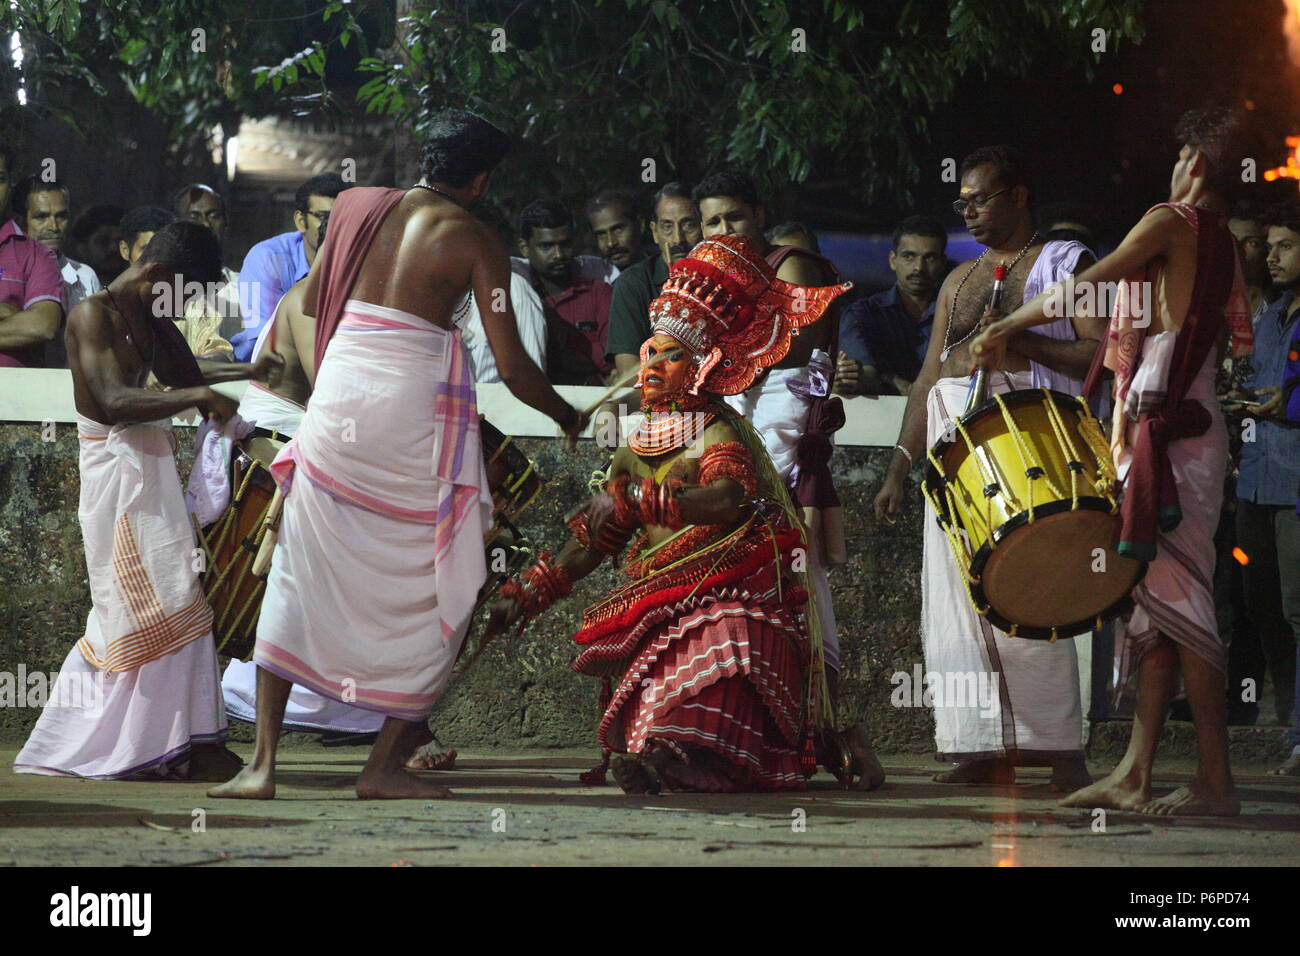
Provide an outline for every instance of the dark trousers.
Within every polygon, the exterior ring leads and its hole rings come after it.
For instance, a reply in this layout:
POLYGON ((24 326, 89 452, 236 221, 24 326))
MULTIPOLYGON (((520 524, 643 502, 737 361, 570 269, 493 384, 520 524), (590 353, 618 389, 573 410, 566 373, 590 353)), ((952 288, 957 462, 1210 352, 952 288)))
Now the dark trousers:
POLYGON ((1219 524, 1215 534, 1216 564, 1213 586, 1217 628, 1220 638, 1228 648, 1229 678, 1227 685, 1227 720, 1230 725, 1253 725, 1257 721, 1259 709, 1257 702, 1242 702, 1241 680, 1251 676, 1257 684, 1262 673, 1237 673, 1234 667, 1244 670, 1248 664, 1259 657, 1258 639, 1248 611, 1241 565, 1232 554, 1236 545, 1236 496, 1231 488, 1221 511, 1219 524))
POLYGON ((1237 545, 1249 560, 1242 568, 1242 580, 1253 633, 1234 637, 1229 656, 1229 693, 1240 696, 1242 679, 1254 678, 1257 689, 1266 669, 1272 678, 1278 722, 1289 726, 1293 721, 1296 688, 1297 643, 1300 638, 1300 520, 1293 506, 1261 505, 1238 498, 1236 517, 1237 545))

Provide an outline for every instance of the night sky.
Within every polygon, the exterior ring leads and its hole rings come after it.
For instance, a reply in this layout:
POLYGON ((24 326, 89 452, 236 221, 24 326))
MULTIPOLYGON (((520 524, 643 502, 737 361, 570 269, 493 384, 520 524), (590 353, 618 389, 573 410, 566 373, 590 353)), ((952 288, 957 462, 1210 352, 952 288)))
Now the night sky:
POLYGON ((810 182, 803 193, 798 214, 830 231, 887 233, 900 217, 912 211, 936 214, 956 231, 961 223, 948 207, 958 186, 939 180, 944 157, 959 158, 978 146, 1006 141, 1026 151, 1035 166, 1039 201, 1071 200, 1087 205, 1102 236, 1113 244, 1149 206, 1167 198, 1170 172, 1178 150, 1171 131, 1180 113, 1192 107, 1252 101, 1263 139, 1258 197, 1271 200, 1296 193, 1295 180, 1263 184, 1262 170, 1283 164, 1287 153, 1284 136, 1300 132, 1296 90, 1300 74, 1289 62, 1282 24, 1283 0, 1148 0, 1144 15, 1147 34, 1140 46, 1126 42, 1103 56, 1090 83, 1076 72, 1065 77, 1044 63, 1032 79, 1012 82, 966 79, 952 105, 931 116, 931 141, 922 152, 922 180, 914 187, 915 209, 887 197, 869 205, 826 182, 810 182))

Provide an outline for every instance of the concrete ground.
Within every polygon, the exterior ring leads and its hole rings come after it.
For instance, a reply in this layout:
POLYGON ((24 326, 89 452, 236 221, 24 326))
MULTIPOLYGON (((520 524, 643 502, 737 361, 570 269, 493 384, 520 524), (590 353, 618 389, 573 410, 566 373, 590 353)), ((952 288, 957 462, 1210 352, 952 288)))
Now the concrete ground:
MULTIPOLYGON (((12 774, 7 769, 18 747, 0 748, 0 866, 477 865, 1040 865, 1219 866, 1300 864, 1300 778, 1269 777, 1264 763, 1236 766, 1244 807, 1237 820, 1160 819, 1110 812, 1102 830, 1089 812, 1057 808, 1044 770, 1021 770, 1022 783, 1010 788, 943 786, 932 782, 933 762, 911 755, 883 759, 889 776, 885 788, 866 795, 841 791, 825 773, 813 779, 807 792, 771 795, 625 797, 615 786, 583 787, 576 774, 594 763, 590 751, 465 752, 454 771, 435 775, 455 792, 451 801, 359 802, 352 791, 366 748, 325 749, 308 743, 282 752, 278 799, 266 803, 210 800, 204 784, 102 782, 12 774)), ((1158 765, 1157 794, 1187 780, 1192 762, 1176 758, 1158 765)), ((234 744, 234 749, 247 759, 250 745, 234 744)))

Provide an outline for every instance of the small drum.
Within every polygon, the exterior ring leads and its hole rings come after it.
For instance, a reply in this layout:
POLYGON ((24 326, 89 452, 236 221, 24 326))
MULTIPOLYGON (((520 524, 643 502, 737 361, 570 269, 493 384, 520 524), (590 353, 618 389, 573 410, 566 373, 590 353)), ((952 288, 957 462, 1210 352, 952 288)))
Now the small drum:
POLYGON ((268 468, 286 442, 257 432, 235 444, 231 478, 232 500, 223 515, 202 533, 209 559, 201 583, 213 612, 213 628, 218 652, 245 660, 252 656, 265 581, 252 573, 252 566, 265 532, 264 524, 276 488, 268 468))
POLYGON ((490 545, 507 530, 516 538, 520 537, 511 524, 534 500, 544 484, 527 455, 505 435, 480 416, 481 443, 493 502, 494 523, 484 543, 490 545))
POLYGON ((1011 636, 1051 640, 1087 632, 1126 607, 1129 594, 1145 572, 1145 563, 1119 555, 1114 549, 1120 530, 1113 466, 1101 426, 1081 399, 1044 388, 1013 391, 991 397, 960 418, 951 431, 930 450, 924 488, 966 581, 973 608, 1011 636))

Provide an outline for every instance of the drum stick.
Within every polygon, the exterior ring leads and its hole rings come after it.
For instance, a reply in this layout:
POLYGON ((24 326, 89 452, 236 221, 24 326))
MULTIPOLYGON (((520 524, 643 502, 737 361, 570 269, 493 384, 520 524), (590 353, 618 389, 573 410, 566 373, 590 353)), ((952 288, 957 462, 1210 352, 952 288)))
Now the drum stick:
POLYGON ((670 350, 659 354, 640 365, 630 370, 616 380, 598 400, 585 410, 584 417, 589 417, 618 392, 633 382, 643 369, 649 368, 666 360, 674 353, 670 350))
POLYGON ((278 528, 283 502, 283 495, 278 485, 263 521, 264 534, 257 554, 252 564, 251 571, 254 576, 264 578, 268 574, 274 550, 278 536, 278 528))

